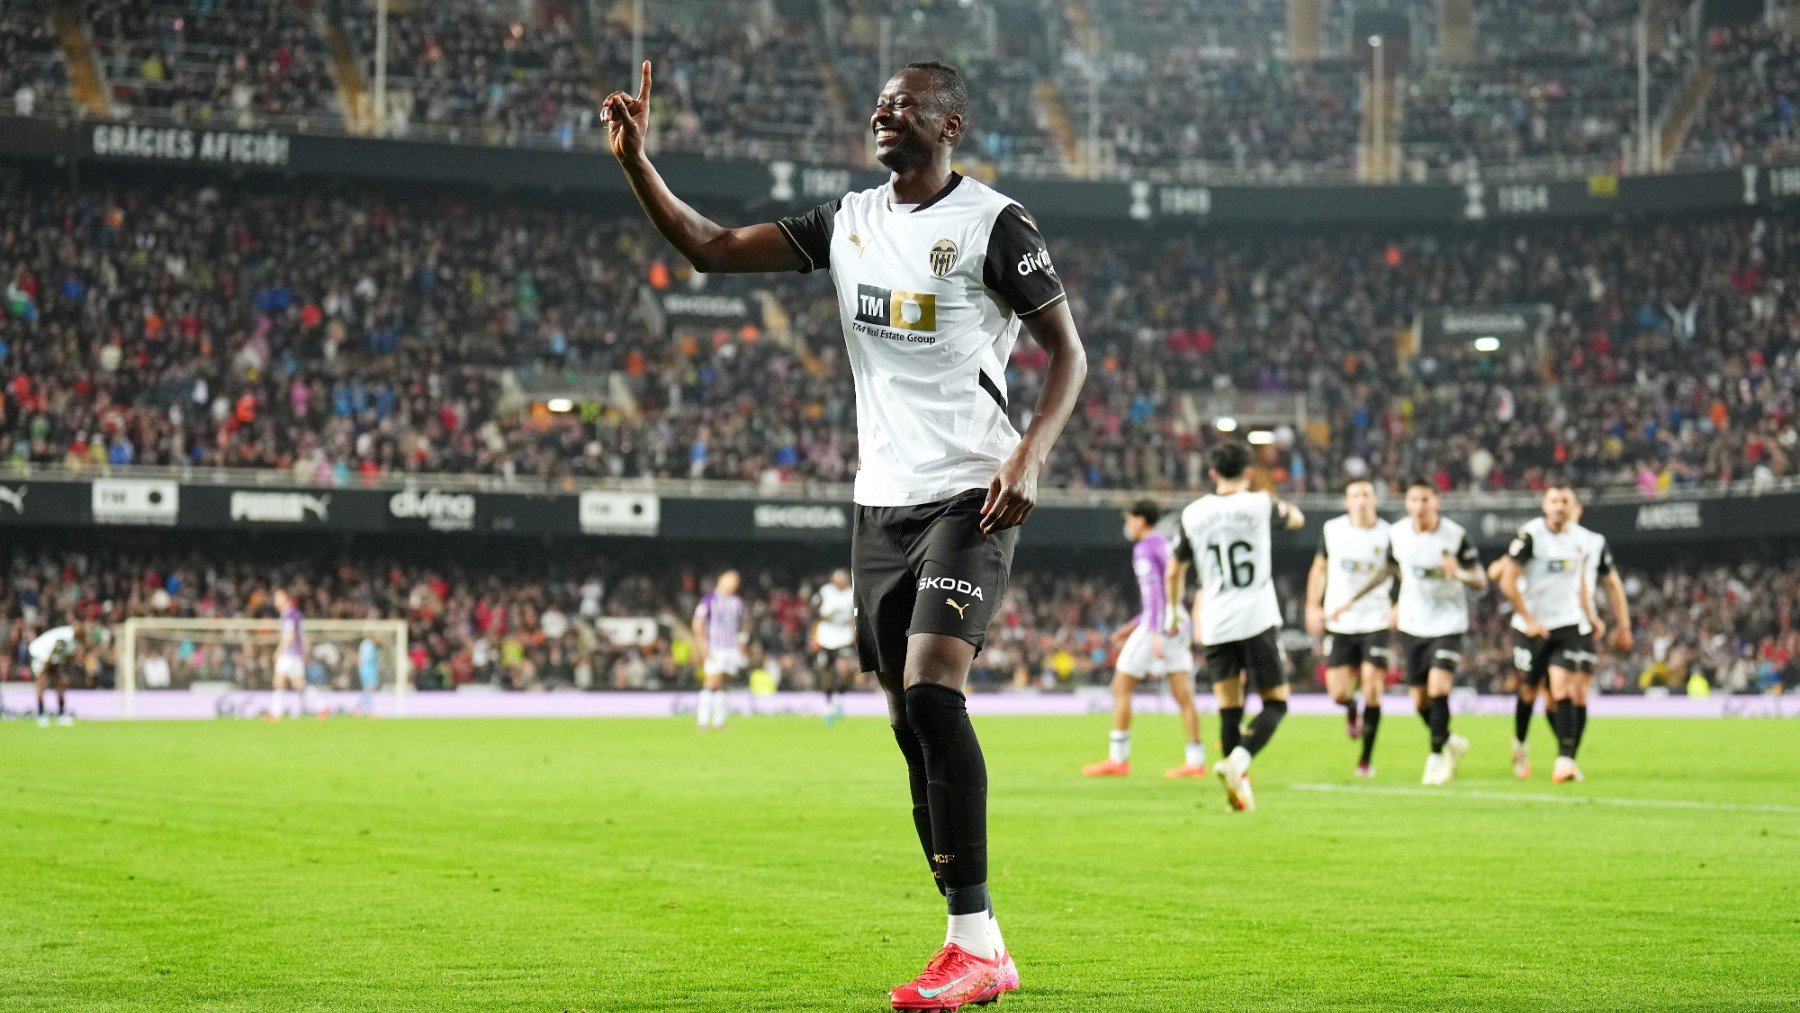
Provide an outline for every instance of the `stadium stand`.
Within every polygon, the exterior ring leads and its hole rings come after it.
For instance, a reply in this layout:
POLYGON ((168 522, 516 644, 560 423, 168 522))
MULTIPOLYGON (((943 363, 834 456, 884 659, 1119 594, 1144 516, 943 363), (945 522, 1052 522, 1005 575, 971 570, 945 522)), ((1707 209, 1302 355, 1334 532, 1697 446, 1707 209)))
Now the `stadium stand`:
POLYGON ((226 0, 109 0, 85 7, 116 114, 162 116, 180 121, 245 127, 315 118, 335 127, 342 119, 321 41, 302 6, 226 0))
POLYGON ((22 116, 30 116, 59 110, 66 104, 67 76, 50 23, 46 5, 34 2, 0 5, 0 109, 22 116))
MULTIPOLYGON (((352 187, 302 196, 250 186, 66 187, 16 181, 0 190, 1 232, 14 259, 0 322, 0 357, 10 374, 0 407, 0 446, 11 460, 94 470, 135 463, 284 468, 303 481, 342 484, 363 473, 476 472, 543 482, 578 476, 730 479, 768 484, 847 480, 856 457, 850 383, 828 288, 795 275, 699 289, 641 223, 521 202, 478 202, 459 195, 400 196, 352 187), (549 366, 610 378, 585 416, 535 414, 517 379, 549 366), (646 302, 681 291, 728 292, 773 308, 728 324, 647 316, 646 302)), ((1795 288, 1796 221, 1779 214, 1660 225, 1499 227, 1451 235, 1347 233, 1069 240, 1054 245, 1089 341, 1096 378, 1048 477, 1061 488, 1198 489, 1218 394, 1302 398, 1306 416, 1276 430, 1274 478, 1288 491, 1330 491, 1346 477, 1431 475, 1444 490, 1536 489, 1552 476, 1652 496, 1735 481, 1769 485, 1800 470, 1795 288), (1401 357, 1395 341, 1429 307, 1535 303, 1557 308, 1543 344, 1481 354, 1460 346, 1401 357)), ((1019 412, 1034 402, 1044 360, 1027 340, 1016 350, 1008 380, 1019 412)))
MULTIPOLYGON (((6 591, 0 598, 6 645, 17 645, 51 613, 75 612, 113 622, 130 615, 195 617, 274 616, 270 600, 276 585, 293 589, 308 615, 325 618, 404 617, 409 622, 420 689, 441 689, 474 682, 513 690, 691 688, 692 674, 668 635, 649 648, 614 646, 594 626, 601 617, 655 617, 668 630, 682 630, 705 587, 703 574, 690 567, 634 569, 591 549, 568 553, 555 560, 496 565, 421 562, 364 551, 277 565, 239 555, 193 550, 96 549, 85 552, 17 547, 5 552, 6 591)), ((1695 671, 1723 692, 1757 692, 1773 685, 1800 686, 1800 637, 1791 610, 1800 597, 1800 564, 1758 562, 1626 568, 1638 645, 1624 658, 1609 653, 1602 665, 1602 690, 1617 693, 1683 687, 1695 671)), ((989 634, 975 677, 978 687, 1052 690, 1105 683, 1110 677, 1108 635, 1134 613, 1134 592, 1122 567, 1117 575, 1032 572, 1018 579, 989 634)), ((810 593, 825 573, 762 570, 750 573, 745 585, 757 658, 778 668, 787 689, 811 686, 807 644, 810 593)), ((1471 676, 1482 691, 1504 691, 1510 672, 1512 641, 1503 610, 1482 608, 1473 641, 1471 676)), ((183 657, 187 678, 218 674, 229 653, 183 657)), ((266 672, 237 657, 225 677, 248 688, 266 685, 266 672)), ((1299 587, 1283 587, 1283 600, 1298 622, 1299 587)))

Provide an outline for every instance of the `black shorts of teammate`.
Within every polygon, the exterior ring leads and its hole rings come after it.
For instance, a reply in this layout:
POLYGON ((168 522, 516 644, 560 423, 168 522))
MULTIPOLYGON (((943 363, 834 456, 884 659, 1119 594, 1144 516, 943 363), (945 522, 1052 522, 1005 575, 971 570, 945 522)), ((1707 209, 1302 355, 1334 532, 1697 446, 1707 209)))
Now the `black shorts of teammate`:
POLYGON ((845 658, 857 657, 857 652, 854 645, 835 648, 818 648, 813 656, 815 668, 822 670, 835 670, 838 661, 845 658))
POLYGON ((1288 683, 1285 661, 1278 642, 1276 628, 1272 627, 1262 633, 1247 639, 1202 647, 1203 659, 1200 671, 1211 684, 1229 681, 1241 673, 1245 675, 1248 690, 1261 693, 1270 691, 1288 683))
POLYGON ((1360 668, 1364 664, 1374 665, 1384 670, 1392 665, 1392 654, 1388 634, 1384 631, 1356 634, 1328 634, 1326 645, 1326 663, 1328 668, 1349 667, 1360 668))
POLYGON ((852 553, 852 570, 857 611, 857 647, 862 669, 896 680, 902 675, 908 636, 923 633, 950 635, 971 643, 979 651, 984 645, 986 630, 1006 590, 1018 534, 1017 527, 990 534, 980 531, 980 510, 987 492, 978 488, 931 504, 896 507, 857 506, 852 553))
POLYGON ((1464 636, 1459 634, 1436 637, 1417 637, 1402 632, 1400 636, 1402 657, 1408 686, 1419 687, 1427 685, 1429 672, 1433 669, 1442 669, 1455 674, 1463 658, 1464 636))
POLYGON ((1523 682, 1531 686, 1541 686, 1547 684, 1550 667, 1557 667, 1579 674, 1592 674, 1596 657, 1591 634, 1583 634, 1577 625, 1569 625, 1549 631, 1547 636, 1535 639, 1515 629, 1514 664, 1523 682))

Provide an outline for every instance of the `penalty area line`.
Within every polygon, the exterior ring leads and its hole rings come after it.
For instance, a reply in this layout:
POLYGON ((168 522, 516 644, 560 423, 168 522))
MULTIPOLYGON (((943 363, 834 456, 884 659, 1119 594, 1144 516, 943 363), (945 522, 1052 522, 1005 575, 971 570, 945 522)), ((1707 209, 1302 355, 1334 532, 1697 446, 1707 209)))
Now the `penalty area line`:
POLYGON ((1790 815, 1800 815, 1800 806, 1691 800, 1562 795, 1542 793, 1520 793, 1480 790, 1440 789, 1331 784, 1327 783, 1302 783, 1291 785, 1289 789, 1298 791, 1418 797, 1451 797, 1493 801, 1534 802, 1638 808, 1721 811, 1790 815))

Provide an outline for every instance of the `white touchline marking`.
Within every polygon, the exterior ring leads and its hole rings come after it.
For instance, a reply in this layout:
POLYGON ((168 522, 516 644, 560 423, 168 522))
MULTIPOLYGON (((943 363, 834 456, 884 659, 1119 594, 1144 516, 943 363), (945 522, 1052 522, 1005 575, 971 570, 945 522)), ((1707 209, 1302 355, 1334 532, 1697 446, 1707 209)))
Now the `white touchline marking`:
POLYGON ((1653 799, 1622 797, 1577 796, 1537 793, 1518 793, 1478 790, 1437 790, 1422 788, 1386 787, 1316 783, 1299 783, 1289 787, 1298 791, 1441 797, 1445 796, 1486 800, 1543 802, 1640 808, 1657 808, 1747 812, 1792 815, 1800 815, 1800 806, 1669 799, 1653 799))

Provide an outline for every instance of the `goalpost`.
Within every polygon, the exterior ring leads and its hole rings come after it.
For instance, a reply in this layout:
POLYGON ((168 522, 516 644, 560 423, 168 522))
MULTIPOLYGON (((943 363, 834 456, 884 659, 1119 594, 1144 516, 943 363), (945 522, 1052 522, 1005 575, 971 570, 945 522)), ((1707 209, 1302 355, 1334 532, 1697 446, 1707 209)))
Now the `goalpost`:
MULTIPOLYGON (((118 686, 125 718, 134 718, 139 691, 181 690, 208 683, 243 691, 266 690, 271 684, 274 651, 280 640, 280 620, 133 617, 120 624, 117 631, 118 686), (147 685, 144 678, 147 661, 157 685, 147 685)), ((363 639, 374 641, 379 692, 392 695, 395 715, 404 715, 410 680, 408 625, 404 620, 304 619, 303 626, 309 680, 322 675, 328 689, 360 689, 360 651, 363 639)))

